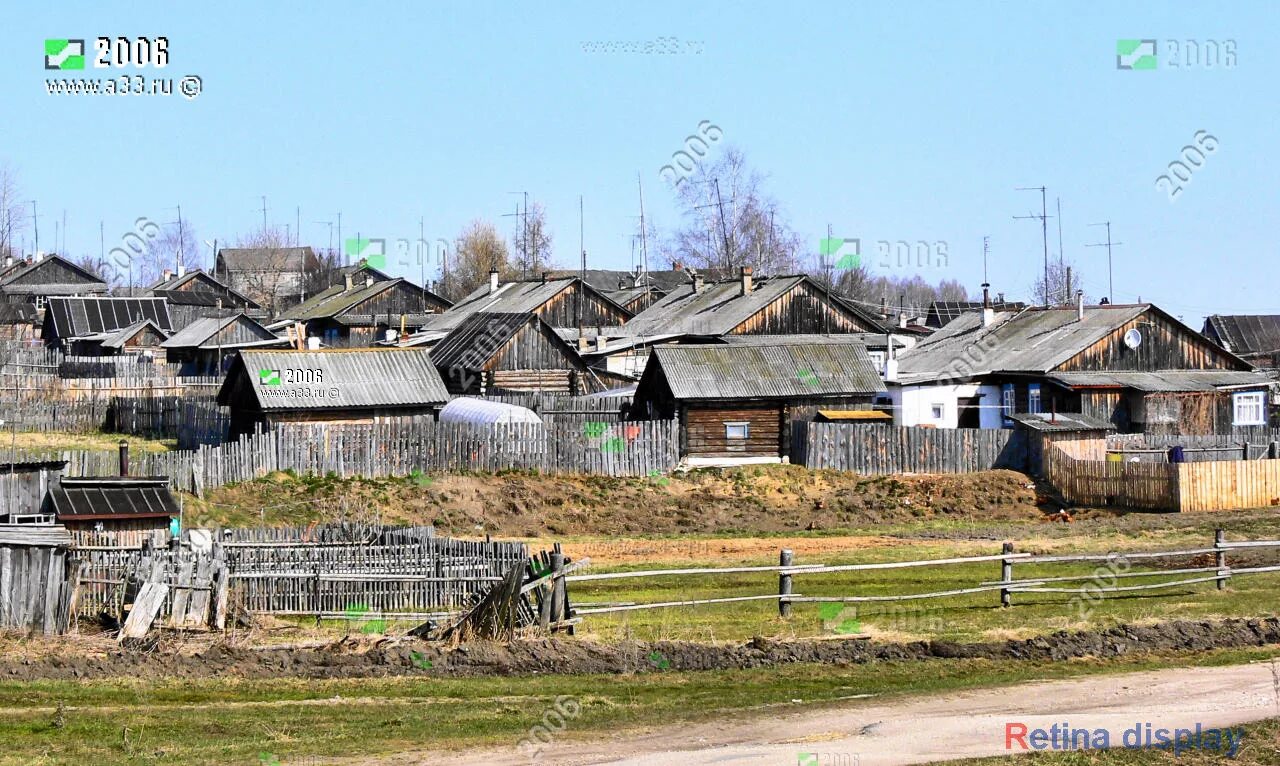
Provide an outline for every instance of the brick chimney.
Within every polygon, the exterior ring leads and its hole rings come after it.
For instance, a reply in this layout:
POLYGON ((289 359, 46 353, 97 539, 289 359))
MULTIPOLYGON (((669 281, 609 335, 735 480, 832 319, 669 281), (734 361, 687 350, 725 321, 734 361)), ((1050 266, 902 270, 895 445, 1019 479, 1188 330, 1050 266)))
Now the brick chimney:
POLYGON ((683 271, 684 267, 683 263, 679 261, 674 261, 672 265, 672 271, 683 271))
POLYGON ((740 268, 741 292, 742 296, 750 295, 753 290, 753 269, 749 266, 744 266, 740 268))
POLYGON ((702 291, 704 282, 702 275, 694 272, 693 279, 693 288, 695 293, 699 293, 702 291))

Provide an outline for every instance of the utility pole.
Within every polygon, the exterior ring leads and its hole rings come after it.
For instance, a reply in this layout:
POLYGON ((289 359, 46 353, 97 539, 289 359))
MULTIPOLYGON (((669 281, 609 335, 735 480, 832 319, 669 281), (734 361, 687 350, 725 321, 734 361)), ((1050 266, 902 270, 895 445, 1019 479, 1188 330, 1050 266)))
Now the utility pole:
POLYGON ((34 247, 37 254, 39 251, 39 239, 38 224, 37 203, 34 199, 30 201, 32 206, 32 215, 35 243, 34 247))
POLYGON ((580 253, 580 282, 577 287, 575 305, 577 320, 577 329, 578 333, 577 348, 583 349, 583 342, 584 321, 583 314, 583 294, 585 286, 586 256, 584 241, 584 205, 583 198, 581 194, 579 199, 580 237, 579 249, 580 253))
POLYGON ((344 262, 344 266, 350 266, 350 263, 346 261, 346 250, 345 245, 342 239, 341 221, 342 215, 341 210, 337 214, 338 240, 339 246, 341 250, 340 262, 344 262))
POLYGON ((268 229, 267 219, 267 207, 265 194, 261 197, 262 201, 263 229, 264 237, 268 229))
POLYGON ((713 180, 716 193, 717 203, 725 250, 725 261, 726 267, 732 268, 730 242, 724 216, 723 203, 717 178, 713 180))
POLYGON ((180 270, 185 271, 185 256, 184 251, 185 233, 180 204, 175 208, 177 209, 179 232, 178 251, 177 256, 178 260, 177 264, 180 270))
POLYGON ((1042 224, 1042 235, 1044 258, 1043 296, 1045 306, 1048 308, 1050 299, 1049 266, 1047 243, 1047 204, 1046 187, 1019 187, 1015 190, 1041 191, 1042 199, 1042 213, 1038 216, 1033 214, 1025 216, 1014 216, 1015 219, 1039 219, 1042 224))
MULTIPOLYGON (((1056 198, 1059 247, 1059 273, 1062 273, 1065 267, 1065 262, 1063 250, 1062 220, 1061 215, 1060 198, 1056 198)), ((1072 294, 1068 279, 1068 285, 1063 297, 1063 304, 1070 304, 1072 301, 1072 294)))
POLYGON ((295 210, 295 232, 294 236, 295 238, 294 245, 297 246, 300 244, 300 206, 297 206, 295 210))
POLYGON ((637 177, 640 209, 641 267, 644 290, 644 304, 646 308, 650 305, 650 297, 651 293, 647 259, 647 244, 646 225, 643 201, 643 191, 641 177, 638 172, 637 177))
POLYGON ((427 284, 425 277, 425 255, 423 251, 427 246, 425 240, 425 217, 420 215, 420 234, 418 246, 418 254, 420 269, 420 281, 422 304, 420 309, 425 316, 427 310, 426 304, 427 284))
POLYGON ((1112 247, 1124 244, 1120 242, 1112 242, 1111 237, 1111 221, 1106 222, 1089 224, 1089 226, 1105 226, 1107 235, 1106 242, 1086 245, 1086 247, 1099 247, 1103 246, 1107 247, 1108 267, 1108 303, 1114 304, 1114 300, 1112 274, 1112 247))

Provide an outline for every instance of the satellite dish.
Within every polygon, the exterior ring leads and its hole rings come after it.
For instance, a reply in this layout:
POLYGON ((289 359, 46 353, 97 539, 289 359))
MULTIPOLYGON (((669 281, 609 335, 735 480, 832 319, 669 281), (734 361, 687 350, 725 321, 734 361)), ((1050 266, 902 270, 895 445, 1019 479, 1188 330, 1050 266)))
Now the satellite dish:
POLYGON ((1140 331, 1135 328, 1130 329, 1124 334, 1123 339, 1124 344, 1130 349, 1135 350, 1142 344, 1143 337, 1140 331))

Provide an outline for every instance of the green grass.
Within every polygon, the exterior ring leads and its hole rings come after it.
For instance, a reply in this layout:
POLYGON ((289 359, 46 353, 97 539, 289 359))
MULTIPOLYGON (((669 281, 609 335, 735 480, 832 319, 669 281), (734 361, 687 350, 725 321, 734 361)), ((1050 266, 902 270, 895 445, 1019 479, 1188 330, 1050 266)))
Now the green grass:
POLYGON ((186 679, 150 683, 135 680, 0 682, 0 764, 259 764, 263 753, 278 759, 282 766, 309 756, 348 756, 425 749, 488 746, 516 750, 518 741, 560 697, 571 696, 581 708, 562 736, 569 740, 632 727, 659 725, 754 710, 838 701, 862 695, 903 695, 1176 666, 1233 664, 1280 654, 1280 649, 1254 649, 1069 662, 985 661, 886 662, 857 666, 790 665, 765 669, 628 675, 484 677, 461 679, 272 680, 186 679))

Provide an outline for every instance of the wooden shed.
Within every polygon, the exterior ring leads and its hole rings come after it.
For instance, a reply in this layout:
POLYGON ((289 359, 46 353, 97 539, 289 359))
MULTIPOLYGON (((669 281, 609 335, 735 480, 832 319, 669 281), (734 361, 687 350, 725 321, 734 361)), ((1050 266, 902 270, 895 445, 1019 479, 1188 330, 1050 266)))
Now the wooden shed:
POLYGON ((533 312, 515 313, 478 312, 469 317, 432 348, 431 357, 450 393, 462 395, 483 395, 496 389, 511 391, 538 391, 571 395, 599 392, 605 388, 574 349, 533 312))
POLYGON ((280 422, 378 423, 420 418, 434 419, 436 411, 451 398, 427 351, 421 348, 376 348, 372 349, 328 349, 312 351, 272 350, 244 350, 232 365, 217 397, 218 404, 231 408, 231 437, 280 422))
POLYGON ((205 317, 197 319, 160 344, 165 351, 167 362, 181 364, 183 375, 222 375, 241 350, 251 348, 288 347, 288 339, 278 337, 260 323, 244 314, 237 314, 226 317, 205 317))
POLYGON ((71 604, 75 581, 74 565, 69 558, 69 549, 72 541, 67 529, 59 525, 0 524, 0 628, 51 635, 67 633, 73 618, 71 604))
POLYGON ((48 490, 57 483, 65 468, 67 461, 60 459, 49 459, 0 463, 0 508, 4 509, 0 518, 9 523, 27 523, 51 520, 47 502, 48 490))
POLYGON ((790 455, 791 421, 810 419, 820 410, 869 409, 877 393, 886 389, 861 344, 788 342, 784 337, 764 343, 668 346, 655 348, 638 385, 630 417, 634 419, 680 419, 682 454, 690 458, 786 458, 790 455))

